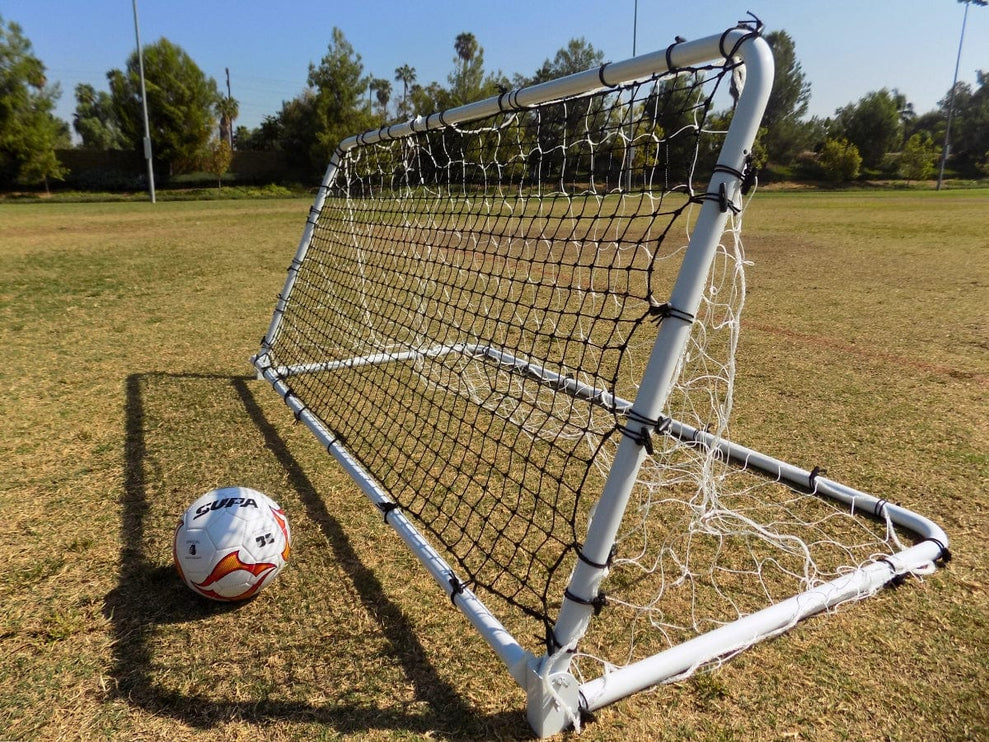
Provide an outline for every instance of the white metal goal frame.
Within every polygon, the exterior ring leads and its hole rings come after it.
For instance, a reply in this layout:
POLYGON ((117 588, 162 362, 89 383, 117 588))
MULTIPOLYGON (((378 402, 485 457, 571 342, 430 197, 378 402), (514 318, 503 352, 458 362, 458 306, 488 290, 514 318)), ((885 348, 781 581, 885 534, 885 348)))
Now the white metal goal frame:
POLYGON ((538 736, 553 734, 579 722, 580 713, 593 711, 643 689, 686 674, 698 667, 788 629, 802 619, 850 599, 872 593, 902 575, 926 572, 947 554, 948 538, 939 526, 910 510, 750 449, 663 414, 729 213, 740 208, 743 175, 773 83, 773 60, 767 42, 745 24, 729 31, 556 80, 508 92, 482 101, 345 139, 331 159, 259 352, 252 360, 259 375, 269 382, 294 414, 349 474, 444 591, 506 665, 513 678, 528 693, 528 719, 538 736), (282 319, 342 158, 350 149, 481 119, 506 110, 523 110, 541 103, 713 61, 738 60, 745 66, 745 82, 707 190, 716 197, 704 199, 635 399, 629 400, 494 344, 459 342, 354 355, 346 358, 293 365, 273 363, 270 351, 280 337, 282 319), (415 525, 376 477, 352 454, 347 445, 291 387, 294 376, 452 355, 484 357, 531 379, 626 416, 630 431, 622 436, 567 587, 552 631, 553 645, 540 657, 524 648, 415 525), (884 519, 916 535, 915 544, 647 658, 581 682, 571 671, 571 659, 593 616, 614 544, 638 471, 650 452, 646 441, 657 434, 683 439, 714 450, 723 458, 798 490, 829 498, 858 513, 884 519))

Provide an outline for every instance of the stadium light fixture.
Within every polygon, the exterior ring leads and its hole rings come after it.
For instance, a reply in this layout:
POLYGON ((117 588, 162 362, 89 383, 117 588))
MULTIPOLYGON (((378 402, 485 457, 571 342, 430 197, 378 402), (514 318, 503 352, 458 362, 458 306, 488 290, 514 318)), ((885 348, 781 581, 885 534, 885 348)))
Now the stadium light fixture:
POLYGON ((989 5, 989 0, 957 0, 965 5, 963 20, 956 59, 953 82, 949 94, 948 110, 944 142, 937 183, 937 191, 942 189, 945 168, 950 148, 950 132, 953 115, 953 109, 963 43, 967 21, 969 6, 973 4, 982 7, 989 5))

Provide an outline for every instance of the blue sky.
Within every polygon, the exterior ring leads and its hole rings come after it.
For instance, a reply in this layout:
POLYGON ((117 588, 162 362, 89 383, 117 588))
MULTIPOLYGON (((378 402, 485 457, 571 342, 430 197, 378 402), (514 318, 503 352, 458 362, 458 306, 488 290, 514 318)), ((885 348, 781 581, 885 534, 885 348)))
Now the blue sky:
MULTIPOLYGON (((333 26, 341 28, 371 74, 393 80, 395 68, 407 63, 416 69, 419 83, 445 82, 453 64, 455 36, 462 31, 472 31, 484 49, 486 70, 530 74, 572 38, 583 37, 612 61, 628 57, 632 51, 635 0, 500 0, 494 3, 471 0, 349 0, 293 0, 137 0, 142 43, 149 44, 163 36, 182 47, 224 89, 229 67, 232 95, 241 103, 238 124, 252 127, 304 90, 308 66, 325 55, 333 26)), ((667 46, 677 34, 691 39, 720 32, 753 10, 766 24, 767 30, 786 30, 795 41, 797 55, 811 87, 810 114, 825 116, 879 88, 898 88, 920 113, 932 110, 951 86, 964 7, 955 0, 638 0, 636 47, 638 54, 667 46)), ((63 87, 57 115, 70 122, 75 106, 74 87, 83 81, 105 91, 107 70, 124 66, 135 45, 132 0, 0 0, 0 16, 20 24, 50 76, 63 87)), ((974 84, 976 69, 989 70, 989 7, 971 6, 958 79, 974 84)), ((401 84, 393 82, 395 101, 401 84)))

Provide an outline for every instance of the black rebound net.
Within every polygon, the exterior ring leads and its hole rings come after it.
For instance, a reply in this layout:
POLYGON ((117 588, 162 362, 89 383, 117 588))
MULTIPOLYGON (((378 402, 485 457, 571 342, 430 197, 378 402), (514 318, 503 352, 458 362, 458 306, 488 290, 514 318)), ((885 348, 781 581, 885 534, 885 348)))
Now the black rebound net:
POLYGON ((625 433, 627 400, 632 400, 655 337, 698 201, 719 196, 705 192, 731 108, 730 65, 686 70, 616 88, 355 147, 338 154, 339 163, 314 222, 304 259, 290 268, 297 273, 274 336, 267 338, 261 352, 294 394, 336 436, 455 568, 459 579, 481 595, 497 596, 546 628, 560 599, 619 438, 625 433))

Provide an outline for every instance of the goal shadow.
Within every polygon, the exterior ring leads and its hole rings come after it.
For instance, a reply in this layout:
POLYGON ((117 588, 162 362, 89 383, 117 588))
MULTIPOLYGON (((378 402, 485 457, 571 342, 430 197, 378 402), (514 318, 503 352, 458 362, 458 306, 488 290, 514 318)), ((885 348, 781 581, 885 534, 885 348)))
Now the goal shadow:
MULTIPOLYGON (((251 376, 149 372, 128 375, 125 385, 124 481, 120 504, 120 562, 117 586, 105 596, 104 613, 112 627, 113 641, 110 695, 157 715, 170 717, 201 729, 237 720, 258 724, 278 721, 325 725, 340 733, 386 728, 417 733, 438 732, 446 739, 473 739, 489 734, 493 724, 511 736, 530 736, 522 716, 513 712, 484 715, 468 704, 431 662, 413 623, 362 559, 346 526, 333 516, 286 442, 255 399, 251 376), (291 665, 295 657, 331 687, 310 687, 298 672, 295 688, 262 681, 213 686, 208 666, 225 661, 229 672, 242 672, 248 664, 265 660, 260 647, 243 649, 227 636, 231 657, 208 645, 225 637, 215 633, 243 623, 250 634, 249 621, 268 616, 253 634, 282 638, 287 622, 277 611, 300 597, 291 592, 275 602, 268 594, 248 603, 226 604, 206 601, 192 594, 180 581, 171 563, 170 545, 175 520, 197 489, 183 488, 183 477, 207 481, 232 463, 223 461, 190 462, 189 451, 167 452, 170 437, 176 436, 176 449, 198 446, 197 429, 222 412, 247 436, 256 435, 270 467, 277 470, 310 521, 317 525, 328 552, 326 559, 345 583, 339 587, 352 601, 347 615, 334 606, 333 629, 336 633, 375 634, 401 688, 411 688, 412 701, 381 702, 376 696, 349 694, 333 688, 334 674, 361 674, 370 670, 352 656, 343 656, 334 634, 311 646, 295 636, 277 654, 291 665)), ((210 458, 210 444, 206 443, 202 457, 210 458)))

